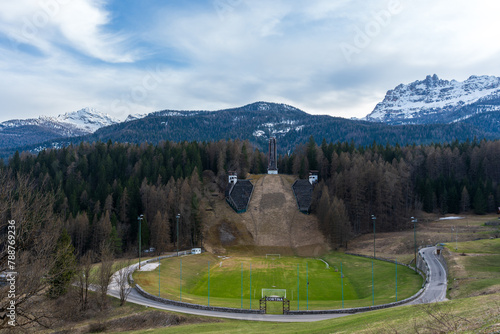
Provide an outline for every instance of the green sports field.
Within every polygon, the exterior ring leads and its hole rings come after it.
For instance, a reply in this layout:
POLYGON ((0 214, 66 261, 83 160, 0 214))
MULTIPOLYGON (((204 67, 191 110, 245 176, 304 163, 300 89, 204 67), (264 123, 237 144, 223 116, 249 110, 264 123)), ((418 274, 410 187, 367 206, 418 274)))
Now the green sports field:
MULTIPOLYGON (((149 293, 165 298, 204 305, 258 309, 263 288, 285 289, 292 310, 346 308, 372 305, 374 300, 375 305, 396 301, 396 264, 373 260, 374 284, 372 288, 372 260, 338 253, 332 253, 322 258, 325 262, 313 258, 285 257, 267 260, 265 256, 257 257, 237 257, 221 258, 208 253, 161 260, 161 269, 148 272, 134 272, 134 280, 149 293), (341 263, 343 276, 341 280, 341 263)), ((397 299, 402 300, 414 294, 422 287, 422 277, 400 264, 397 268, 397 299)))

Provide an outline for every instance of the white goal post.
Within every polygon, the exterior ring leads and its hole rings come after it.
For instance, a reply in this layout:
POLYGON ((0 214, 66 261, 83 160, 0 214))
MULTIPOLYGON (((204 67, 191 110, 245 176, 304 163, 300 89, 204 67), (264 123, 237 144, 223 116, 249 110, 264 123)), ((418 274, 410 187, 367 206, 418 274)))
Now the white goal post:
POLYGON ((273 258, 273 259, 276 258, 280 259, 281 257, 281 255, 279 254, 266 254, 266 259, 273 258))
POLYGON ((286 298, 286 289, 265 288, 262 288, 262 297, 260 298, 269 297, 281 297, 286 298))

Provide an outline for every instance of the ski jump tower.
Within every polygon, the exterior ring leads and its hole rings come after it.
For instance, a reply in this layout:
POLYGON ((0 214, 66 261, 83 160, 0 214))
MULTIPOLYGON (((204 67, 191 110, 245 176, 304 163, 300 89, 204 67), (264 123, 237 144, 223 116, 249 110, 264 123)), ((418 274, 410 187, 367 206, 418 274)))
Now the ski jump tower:
POLYGON ((269 160, 268 167, 268 174, 278 174, 277 163, 277 152, 276 137, 271 137, 269 140, 269 145, 268 162, 269 160))

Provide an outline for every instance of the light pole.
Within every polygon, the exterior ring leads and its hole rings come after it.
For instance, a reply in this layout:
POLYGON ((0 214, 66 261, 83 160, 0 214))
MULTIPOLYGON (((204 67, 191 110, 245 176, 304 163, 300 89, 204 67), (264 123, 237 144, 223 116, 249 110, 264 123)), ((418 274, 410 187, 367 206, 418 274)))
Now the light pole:
POLYGON ((177 257, 179 256, 179 223, 180 215, 179 212, 176 216, 176 235, 177 235, 176 239, 177 257))
POLYGON ((158 254, 158 260, 159 264, 158 267, 159 271, 158 284, 159 293, 158 296, 161 297, 161 268, 160 256, 158 254))
POLYGON ((396 257, 395 262, 396 267, 395 272, 395 278, 396 282, 395 287, 396 303, 398 301, 397 294, 397 268, 398 264, 397 259, 396 257))
POLYGON ((141 228, 143 217, 142 213, 138 218, 139 232, 139 271, 141 268, 141 228))
POLYGON ((373 222, 373 227, 374 243, 374 248, 373 246, 374 252, 374 258, 376 258, 375 242, 376 234, 376 219, 375 215, 371 215, 371 218, 373 222))
POLYGON ((417 266, 417 260, 416 256, 417 250, 416 252, 417 247, 416 240, 416 224, 418 220, 416 218, 412 217, 410 218, 412 219, 411 221, 414 225, 414 259, 415 269, 417 266))
POLYGON ((142 216, 139 216, 138 219, 138 242, 139 260, 139 271, 141 268, 141 230, 142 216))
POLYGON ((457 251, 457 237, 458 227, 455 227, 455 236, 456 242, 455 251, 457 251))

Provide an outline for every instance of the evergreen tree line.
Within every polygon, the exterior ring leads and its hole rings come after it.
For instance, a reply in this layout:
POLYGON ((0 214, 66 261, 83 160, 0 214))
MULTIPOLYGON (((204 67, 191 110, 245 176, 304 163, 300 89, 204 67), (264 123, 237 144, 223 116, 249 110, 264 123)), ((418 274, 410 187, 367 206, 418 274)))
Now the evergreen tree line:
POLYGON ((89 251, 99 255, 103 243, 109 245, 116 255, 131 251, 137 252, 139 235, 139 223, 141 227, 141 246, 143 250, 154 247, 158 253, 169 250, 200 246, 203 238, 202 200, 223 192, 227 183, 227 170, 234 170, 243 178, 249 173, 265 173, 267 165, 266 155, 253 148, 248 141, 235 140, 204 143, 182 143, 164 142, 157 145, 145 144, 138 145, 115 143, 81 143, 80 145, 42 151, 37 156, 17 153, 10 159, 8 166, 0 167, 14 176, 19 174, 29 176, 36 181, 38 192, 54 194, 54 210, 71 237, 77 256, 81 257, 89 251), (137 219, 142 214, 143 220, 137 219))
POLYGON ((313 195, 313 212, 317 213, 320 225, 328 240, 336 246, 346 244, 350 236, 369 232, 373 229, 372 215, 376 216, 376 229, 382 231, 394 231, 407 228, 410 224, 410 217, 420 210, 431 213, 446 214, 472 213, 481 214, 496 212, 500 204, 500 141, 468 141, 461 143, 422 145, 398 146, 374 144, 367 147, 357 147, 351 143, 328 143, 324 140, 318 147, 312 137, 307 144, 298 146, 293 154, 281 156, 279 160, 279 172, 297 174, 302 178, 306 178, 309 170, 318 170, 321 180, 313 195))
MULTIPOLYGON (((266 154, 253 147, 248 141, 235 140, 231 141, 181 143, 165 142, 158 144, 88 143, 40 152, 37 156, 16 153, 6 166, 0 166, 9 175, 30 175, 41 192, 54 194, 54 212, 64 223, 79 258, 90 250, 97 253, 103 243, 109 244, 116 254, 129 251, 137 251, 139 222, 138 218, 142 213, 141 238, 143 249, 154 246, 158 252, 201 245, 203 241, 204 211, 213 194, 222 194, 227 183, 227 171, 237 171, 241 179, 249 173, 258 174, 266 172, 267 162, 266 154), (176 216, 180 214, 178 232, 176 216)), ((343 245, 354 235, 370 232, 372 228, 371 214, 377 216, 377 231, 393 231, 407 228, 415 211, 421 210, 443 214, 472 212, 482 214, 495 211, 500 204, 500 141, 469 141, 461 143, 400 146, 373 144, 367 147, 356 146, 352 143, 327 143, 325 139, 319 146, 311 136, 308 143, 297 146, 293 153, 279 156, 278 164, 279 172, 306 178, 309 170, 318 170, 321 183, 314 189, 312 210, 318 215, 321 228, 330 242, 335 245, 343 245)))

